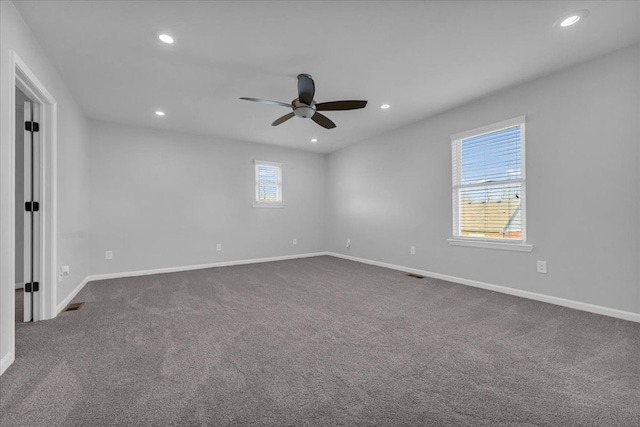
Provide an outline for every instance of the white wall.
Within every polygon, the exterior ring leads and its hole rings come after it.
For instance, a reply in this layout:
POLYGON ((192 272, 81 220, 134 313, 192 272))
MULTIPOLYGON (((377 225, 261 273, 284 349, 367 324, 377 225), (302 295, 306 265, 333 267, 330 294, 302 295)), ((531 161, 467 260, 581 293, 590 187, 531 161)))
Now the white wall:
POLYGON ((134 271, 317 252, 324 250, 325 222, 325 155, 236 141, 216 140, 212 138, 160 131, 95 121, 90 121, 90 180, 91 268, 93 274, 134 271), (285 207, 281 209, 252 207, 254 192, 254 159, 283 163, 283 196, 285 207), (113 260, 105 260, 105 250, 113 250, 113 260), (216 251, 216 243, 221 243, 223 251, 216 251), (297 246, 292 244, 292 238, 297 238, 297 246))
POLYGON ((1 1, 0 6, 0 201, 0 358, 4 363, 3 368, 12 356, 13 323, 11 302, 14 289, 14 247, 10 238, 14 214, 10 208, 12 193, 10 176, 13 172, 14 138, 12 132, 11 111, 16 108, 12 103, 12 91, 10 50, 14 50, 57 101, 58 109, 58 249, 58 263, 71 265, 71 274, 58 284, 57 298, 60 302, 88 275, 87 240, 88 217, 86 208, 87 182, 85 134, 86 122, 84 116, 55 68, 11 2, 1 1))
POLYGON ((640 313, 640 171, 640 99, 640 48, 636 45, 590 62, 496 94, 346 149, 330 154, 328 159, 329 251, 543 294, 633 312, 640 313), (533 253, 525 253, 452 246, 447 241, 452 228, 451 177, 451 146, 449 135, 518 116, 527 115, 526 144, 528 237, 534 248, 533 253), (548 275, 536 274, 536 260, 547 260, 548 275), (409 255, 409 245, 416 245, 417 255, 409 255), (345 248, 346 238, 352 239, 351 251, 345 248))

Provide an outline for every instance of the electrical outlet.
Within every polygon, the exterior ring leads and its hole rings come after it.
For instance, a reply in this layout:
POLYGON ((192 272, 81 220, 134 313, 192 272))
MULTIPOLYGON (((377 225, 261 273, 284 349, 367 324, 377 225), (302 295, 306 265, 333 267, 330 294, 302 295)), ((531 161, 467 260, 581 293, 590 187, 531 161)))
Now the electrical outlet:
POLYGON ((59 267, 58 276, 58 282, 61 282, 63 278, 63 276, 71 274, 70 273, 70 268, 68 265, 64 265, 64 266, 59 267))
POLYGON ((347 239, 346 243, 346 247, 349 248, 351 244, 351 240, 349 239, 347 239))
POLYGON ((410 253, 411 255, 415 255, 416 254, 416 250, 415 246, 410 246, 410 253))
POLYGON ((293 238, 293 243, 292 241, 293 245, 297 245, 297 238, 293 238))
POLYGON ((221 251, 222 249, 222 244, 218 243, 217 245, 216 243, 216 251, 221 251))
POLYGON ((542 274, 546 274, 547 272, 547 262, 538 260, 537 263, 537 272, 542 274))
POLYGON ((110 260, 113 258, 113 252, 109 250, 105 252, 105 259, 110 260))

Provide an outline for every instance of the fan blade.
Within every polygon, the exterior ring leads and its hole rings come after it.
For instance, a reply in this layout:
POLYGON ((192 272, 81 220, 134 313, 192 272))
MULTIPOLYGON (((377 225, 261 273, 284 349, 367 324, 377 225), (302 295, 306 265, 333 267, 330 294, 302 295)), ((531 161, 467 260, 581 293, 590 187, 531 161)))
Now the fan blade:
POLYGON ((321 114, 316 112, 311 118, 311 119, 321 126, 328 129, 331 129, 336 127, 335 123, 325 116, 321 114))
POLYGON ((303 103, 309 105, 312 103, 315 92, 315 85, 313 79, 309 75, 305 74, 298 74, 298 99, 303 103))
POLYGON ((282 102, 269 100, 253 98, 246 97, 242 97, 239 99, 244 100, 246 100, 261 103, 282 106, 292 108, 291 104, 287 104, 282 102))
POLYGON ((339 101, 327 102, 316 104, 316 111, 331 111, 348 110, 352 110, 364 108, 367 104, 367 101, 353 100, 347 100, 343 101, 339 101))
POLYGON ((271 125, 273 126, 277 126, 282 123, 292 118, 295 114, 292 112, 285 115, 274 121, 271 125))

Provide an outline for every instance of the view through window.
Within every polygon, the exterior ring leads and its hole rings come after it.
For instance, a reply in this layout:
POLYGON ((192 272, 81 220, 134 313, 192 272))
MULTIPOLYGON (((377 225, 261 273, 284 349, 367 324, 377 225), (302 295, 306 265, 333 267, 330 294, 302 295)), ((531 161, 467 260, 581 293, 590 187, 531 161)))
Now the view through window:
POLYGON ((475 135, 453 137, 453 180, 454 236, 487 239, 503 239, 515 241, 524 241, 524 190, 525 184, 523 155, 524 149, 524 118, 508 125, 504 122, 496 126, 495 130, 481 132, 475 135))
POLYGON ((256 182, 255 195, 255 203, 274 204, 282 203, 282 173, 281 164, 279 163, 260 161, 255 161, 255 178, 256 182))

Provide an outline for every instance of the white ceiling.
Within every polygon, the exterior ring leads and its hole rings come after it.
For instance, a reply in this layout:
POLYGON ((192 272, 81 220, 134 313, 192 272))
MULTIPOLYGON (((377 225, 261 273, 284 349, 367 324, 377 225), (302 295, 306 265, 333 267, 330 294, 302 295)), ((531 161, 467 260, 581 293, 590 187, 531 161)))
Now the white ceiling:
POLYGON ((208 135, 226 139, 258 142, 326 153, 408 124, 479 97, 640 41, 640 1, 450 1, 432 2, 368 1, 336 2, 239 1, 227 2, 185 1, 28 1, 15 4, 62 74, 85 113, 92 118, 128 124, 208 135), (298 73, 309 73, 315 78, 317 102, 347 99, 367 99, 370 104, 363 110, 326 113, 338 126, 327 131, 308 119, 293 119, 275 128, 269 123, 290 111, 284 108, 238 100, 242 96, 289 102, 296 97, 298 73), (591 12, 587 19, 569 28, 554 28, 553 23, 566 13, 585 8, 591 12), (167 46, 156 39, 159 33, 170 33, 177 42, 167 46), (167 112, 162 119, 153 114, 157 108, 167 112), (387 111, 378 107, 384 102, 392 105, 387 111), (309 142, 314 136, 320 140, 316 145, 309 142))

